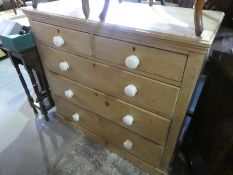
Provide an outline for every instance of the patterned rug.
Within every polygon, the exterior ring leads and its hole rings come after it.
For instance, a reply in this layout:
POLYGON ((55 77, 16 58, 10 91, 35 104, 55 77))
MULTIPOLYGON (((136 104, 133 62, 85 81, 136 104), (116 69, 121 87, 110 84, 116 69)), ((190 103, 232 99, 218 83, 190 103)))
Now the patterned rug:
POLYGON ((148 175, 146 173, 132 164, 106 149, 101 145, 94 142, 85 137, 80 135, 80 136, 71 146, 68 150, 64 157, 59 161, 55 167, 48 175, 148 175))

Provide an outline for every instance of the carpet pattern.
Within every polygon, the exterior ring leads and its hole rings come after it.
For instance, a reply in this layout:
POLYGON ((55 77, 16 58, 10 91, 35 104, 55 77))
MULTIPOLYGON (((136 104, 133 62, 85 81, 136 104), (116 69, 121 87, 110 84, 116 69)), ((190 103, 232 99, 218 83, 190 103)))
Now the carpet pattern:
POLYGON ((90 140, 84 136, 80 135, 80 136, 71 146, 67 151, 65 155, 58 163, 50 173, 49 175, 148 175, 147 173, 125 160, 120 157, 116 154, 111 152, 105 148, 101 145, 94 142, 90 140))

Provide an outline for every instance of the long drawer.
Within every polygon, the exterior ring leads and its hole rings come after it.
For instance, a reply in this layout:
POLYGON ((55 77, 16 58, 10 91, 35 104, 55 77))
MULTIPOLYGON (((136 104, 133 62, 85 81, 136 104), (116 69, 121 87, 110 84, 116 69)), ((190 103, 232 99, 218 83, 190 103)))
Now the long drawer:
POLYGON ((180 54, 163 50, 148 47, 136 44, 121 41, 104 37, 98 36, 94 36, 95 50, 96 58, 100 58, 110 62, 116 63, 127 67, 129 71, 136 70, 152 74, 170 79, 181 82, 186 62, 187 58, 187 55, 180 54))
POLYGON ((75 120, 78 125, 91 131, 97 135, 107 140, 117 146, 121 148, 143 160, 153 166, 156 167, 159 165, 162 155, 164 148, 138 135, 131 132, 126 129, 116 125, 113 123, 93 113, 88 111, 81 107, 73 104, 61 98, 54 96, 56 105, 58 109, 59 114, 72 120, 74 113, 77 117, 77 113, 79 116, 79 121, 75 120))
POLYGON ((48 24, 42 23, 36 21, 32 21, 31 23, 32 31, 33 29, 33 34, 37 41, 41 42, 48 45, 59 48, 59 49, 75 53, 79 53, 90 56, 92 55, 91 45, 91 41, 90 37, 88 33, 81 32, 68 29, 57 26, 53 26, 48 24), (61 40, 63 40, 64 44, 63 45, 61 40))
POLYGON ((50 85, 52 89, 52 92, 74 103, 102 116, 107 119, 111 120, 111 121, 139 134, 155 142, 164 146, 165 144, 170 124, 170 120, 164 118, 150 112, 144 110, 128 103, 126 103, 118 99, 104 94, 100 92, 85 86, 81 84, 56 75, 50 72, 49 75, 50 85), (70 90, 73 92, 73 96, 71 98, 67 98, 65 95, 66 90, 70 90))
POLYGON ((70 54, 51 48, 42 45, 38 45, 38 50, 39 48, 41 58, 45 61, 47 68, 51 71, 59 74, 70 79, 77 81, 101 91, 105 93, 124 100, 139 106, 155 113, 171 118, 174 110, 177 97, 178 96, 179 88, 166 84, 134 74, 109 66, 86 59, 70 54), (64 71, 64 66, 66 69, 68 64, 68 69, 64 71), (60 63, 63 64, 61 71, 60 63))

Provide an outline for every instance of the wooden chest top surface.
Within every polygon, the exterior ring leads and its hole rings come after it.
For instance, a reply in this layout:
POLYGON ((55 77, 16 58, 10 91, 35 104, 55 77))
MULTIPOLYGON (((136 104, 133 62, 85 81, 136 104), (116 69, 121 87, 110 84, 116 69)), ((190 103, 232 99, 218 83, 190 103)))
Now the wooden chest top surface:
POLYGON ((194 21, 194 10, 182 8, 156 5, 151 7, 147 4, 131 3, 126 2, 120 3, 116 0, 111 0, 111 1, 105 21, 104 23, 99 20, 99 15, 103 7, 104 1, 102 0, 97 1, 90 0, 90 16, 88 20, 85 19, 82 9, 81 0, 77 1, 69 0, 60 0, 62 1, 52 2, 44 4, 39 4, 37 9, 33 9, 32 7, 28 7, 24 8, 24 12, 29 16, 35 16, 48 17, 56 19, 64 20, 82 25, 87 25, 91 28, 105 28, 113 31, 116 30, 118 31, 123 30, 130 33, 135 33, 140 35, 144 35, 156 38, 174 41, 181 43, 208 48, 212 43, 220 24, 224 16, 224 12, 206 11, 203 12, 204 33, 199 37, 195 36, 194 21))

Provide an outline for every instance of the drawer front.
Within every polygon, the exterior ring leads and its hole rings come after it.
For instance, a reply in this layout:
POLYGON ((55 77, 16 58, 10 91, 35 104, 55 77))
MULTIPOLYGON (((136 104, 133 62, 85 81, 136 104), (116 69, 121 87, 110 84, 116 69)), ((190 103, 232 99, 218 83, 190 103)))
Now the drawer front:
POLYGON ((164 118, 142 109, 124 102, 120 100, 104 94, 100 92, 93 89, 87 87, 81 84, 56 75, 50 72, 49 76, 50 84, 51 89, 52 87, 52 92, 74 103, 102 116, 107 119, 141 135, 159 144, 164 146, 165 144, 170 124, 170 120, 164 118), (65 92, 70 89, 73 93, 73 96, 70 98, 65 96, 65 92))
POLYGON ((98 36, 95 36, 94 40, 95 46, 95 51, 96 57, 118 64, 128 67, 127 71, 128 70, 136 70, 152 74, 169 79, 181 82, 186 62, 188 56, 171 52, 162 50, 143 46, 116 40, 98 36), (137 57, 128 57, 134 55, 137 57))
POLYGON ((32 20, 31 25, 33 32, 33 34, 37 41, 39 41, 43 43, 59 49, 72 52, 79 53, 90 56, 92 55, 91 45, 90 38, 89 34, 60 27, 42 23, 34 21, 33 22, 32 20), (64 44, 62 45, 61 41, 63 38, 64 44))
POLYGON ((163 151, 163 147, 156 144, 138 135, 133 133, 128 130, 117 125, 97 115, 84 109, 77 105, 75 105, 59 97, 55 96, 55 101, 59 114, 65 117, 75 121, 80 126, 89 130, 99 136, 107 140, 115 145, 136 156, 153 166, 156 167, 159 165, 163 151), (124 143, 126 140, 131 141, 132 145, 127 142, 128 144, 124 143), (72 118, 75 113, 75 120, 72 118), (78 118, 77 116, 78 113, 78 118))
POLYGON ((41 45, 39 47, 40 55, 45 62, 48 69, 70 79, 74 80, 94 88, 112 96, 122 99, 134 104, 142 107, 148 110, 171 118, 175 105, 179 89, 173 86, 169 85, 127 72, 116 68, 79 57, 54 49, 46 47, 41 45), (59 65, 64 62, 70 67, 65 71, 60 70, 59 65))

